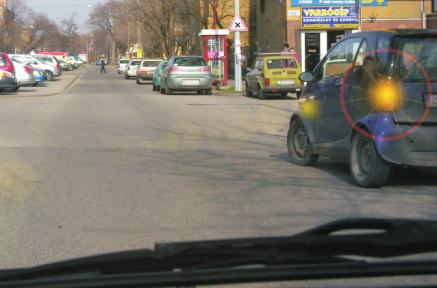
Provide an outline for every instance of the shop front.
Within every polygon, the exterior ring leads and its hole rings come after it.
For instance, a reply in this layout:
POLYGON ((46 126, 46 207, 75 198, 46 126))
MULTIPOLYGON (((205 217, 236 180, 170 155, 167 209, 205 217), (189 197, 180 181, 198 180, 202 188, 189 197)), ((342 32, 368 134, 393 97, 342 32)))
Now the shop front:
POLYGON ((387 6, 389 0, 291 0, 291 4, 287 9, 289 31, 289 40, 291 43, 296 42, 301 42, 297 45, 291 45, 300 49, 302 65, 303 70, 308 71, 312 70, 328 51, 328 50, 346 35, 359 31, 361 24, 360 18, 362 18, 360 11, 364 8, 377 6, 382 7, 387 6))
POLYGON ((332 46, 342 39, 345 35, 349 34, 358 29, 359 25, 359 20, 357 10, 355 7, 333 7, 302 7, 301 20, 301 52, 303 67, 304 71, 311 71, 332 46))

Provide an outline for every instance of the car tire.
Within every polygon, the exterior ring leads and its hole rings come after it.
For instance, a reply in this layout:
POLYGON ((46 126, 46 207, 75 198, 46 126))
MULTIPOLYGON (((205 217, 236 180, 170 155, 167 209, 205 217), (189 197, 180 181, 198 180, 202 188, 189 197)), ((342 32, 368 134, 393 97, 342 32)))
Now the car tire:
POLYGON ((141 83, 139 78, 136 78, 136 82, 139 86, 141 83))
POLYGON ((12 92, 17 92, 20 88, 22 86, 17 86, 11 89, 12 92))
POLYGON ((165 90, 165 94, 168 95, 172 95, 172 90, 169 88, 167 83, 166 82, 165 90))
POLYGON ((152 84, 152 89, 153 91, 157 91, 157 87, 153 82, 152 84))
POLYGON ((300 99, 301 98, 301 94, 302 92, 301 91, 297 91, 296 94, 297 99, 300 99))
POLYGON ((283 98, 287 98, 288 97, 288 93, 281 93, 281 95, 283 98))
POLYGON ((301 119, 297 118, 290 125, 287 137, 287 145, 289 157, 290 161, 295 164, 305 166, 310 166, 315 164, 318 159, 319 155, 313 153, 307 132, 301 119))
POLYGON ((125 74, 125 79, 128 80, 129 78, 127 74, 125 74))
POLYGON ((258 85, 257 90, 257 95, 259 100, 265 100, 265 94, 261 87, 258 85))
POLYGON ((373 140, 358 133, 353 136, 350 160, 350 168, 351 174, 356 184, 362 187, 369 188, 378 188, 384 186, 387 182, 391 174, 392 166, 381 158, 377 151, 373 140))
POLYGON ((205 95, 212 95, 212 89, 208 89, 206 90, 205 91, 205 95))
POLYGON ((253 93, 251 92, 248 84, 246 80, 246 82, 245 93, 247 97, 253 97, 253 93))
POLYGON ((48 71, 45 71, 47 78, 48 81, 53 81, 54 77, 52 72, 47 70, 48 71))

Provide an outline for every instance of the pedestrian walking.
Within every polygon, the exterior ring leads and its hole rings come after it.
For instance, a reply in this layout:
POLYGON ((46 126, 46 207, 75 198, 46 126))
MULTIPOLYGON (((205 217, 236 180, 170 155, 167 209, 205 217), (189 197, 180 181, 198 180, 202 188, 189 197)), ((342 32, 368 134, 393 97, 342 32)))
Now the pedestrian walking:
POLYGON ((106 66, 105 68, 106 64, 106 61, 103 59, 101 59, 100 64, 101 67, 100 72, 101 74, 104 73, 106 74, 107 73, 106 70, 106 66))

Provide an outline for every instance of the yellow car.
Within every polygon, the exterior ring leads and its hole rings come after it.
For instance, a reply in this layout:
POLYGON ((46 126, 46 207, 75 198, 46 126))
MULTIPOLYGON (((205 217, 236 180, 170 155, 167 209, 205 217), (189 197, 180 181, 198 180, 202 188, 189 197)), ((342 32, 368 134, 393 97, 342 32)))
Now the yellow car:
POLYGON ((273 55, 267 54, 265 55, 259 54, 253 67, 248 69, 248 73, 246 75, 246 95, 251 98, 255 93, 261 101, 271 94, 280 94, 285 97, 286 97, 288 93, 295 93, 299 99, 300 97, 302 86, 300 79, 298 78, 301 72, 301 67, 294 57, 287 55, 283 55, 277 54, 273 55))

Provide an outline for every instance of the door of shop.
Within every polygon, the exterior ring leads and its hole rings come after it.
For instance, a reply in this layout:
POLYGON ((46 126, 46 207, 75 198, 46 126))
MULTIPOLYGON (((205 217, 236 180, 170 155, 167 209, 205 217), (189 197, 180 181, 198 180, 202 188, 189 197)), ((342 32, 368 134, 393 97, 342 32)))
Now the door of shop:
POLYGON ((326 44, 324 45, 322 44, 326 43, 326 38, 327 34, 326 31, 309 31, 307 32, 302 32, 301 35, 302 68, 305 71, 312 71, 326 53, 327 49, 326 44))

